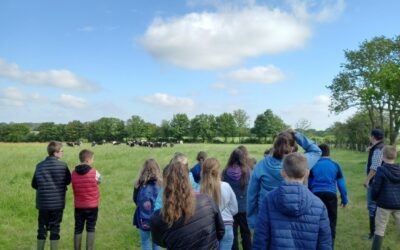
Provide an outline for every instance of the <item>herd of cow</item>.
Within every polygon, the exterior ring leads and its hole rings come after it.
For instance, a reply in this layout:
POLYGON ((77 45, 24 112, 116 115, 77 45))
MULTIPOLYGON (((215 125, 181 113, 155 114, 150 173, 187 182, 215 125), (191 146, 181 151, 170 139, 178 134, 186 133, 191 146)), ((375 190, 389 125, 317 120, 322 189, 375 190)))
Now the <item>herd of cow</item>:
MULTIPOLYGON (((140 140, 141 141, 134 140, 130 140, 126 142, 126 145, 133 147, 137 146, 154 148, 173 147, 174 147, 174 143, 162 142, 157 141, 157 142, 148 141, 140 140)), ((103 140, 99 141, 93 141, 91 142, 91 146, 93 147, 97 145, 102 145, 107 143, 111 143, 113 145, 118 145, 122 144, 122 142, 118 141, 107 142, 106 140, 103 140)), ((77 141, 73 142, 66 142, 66 145, 71 147, 78 146, 79 146, 83 143, 80 141, 77 141)), ((180 141, 178 143, 182 144, 184 142, 180 141)))

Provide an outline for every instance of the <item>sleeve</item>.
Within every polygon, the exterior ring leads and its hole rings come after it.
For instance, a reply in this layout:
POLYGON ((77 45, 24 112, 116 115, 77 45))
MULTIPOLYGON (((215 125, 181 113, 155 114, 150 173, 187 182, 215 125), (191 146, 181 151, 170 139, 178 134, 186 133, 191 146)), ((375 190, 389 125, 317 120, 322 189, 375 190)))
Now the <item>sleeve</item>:
POLYGON ((313 141, 304 136, 302 133, 296 132, 295 133, 295 139, 298 144, 305 150, 304 156, 306 157, 308 164, 310 170, 317 162, 320 158, 322 153, 320 149, 317 144, 313 141))
POLYGON ((314 179, 313 169, 311 169, 310 172, 308 180, 308 184, 307 184, 310 191, 312 191, 312 187, 314 179))
POLYGON ((268 197, 266 197, 263 202, 262 206, 258 215, 257 222, 255 226, 253 240, 253 250, 269 249, 270 247, 270 242, 271 238, 270 233, 270 222, 268 204, 268 197))
MULTIPOLYGON (((257 175, 257 166, 250 179, 247 192, 247 216, 248 224, 250 228, 254 228, 254 226, 257 220, 258 208, 258 194, 260 190, 260 183, 259 179, 257 175)), ((260 164, 263 164, 263 161, 260 161, 260 164)))
POLYGON ((317 249, 332 250, 332 239, 331 235, 330 224, 326 207, 325 208, 325 204, 323 207, 323 211, 321 215, 319 225, 318 242, 317 249))
POLYGON ((133 194, 133 201, 137 206, 137 198, 139 190, 139 188, 134 187, 133 194))
POLYGON ((96 170, 96 178, 97 184, 100 184, 102 181, 102 176, 99 172, 99 171, 96 170))
POLYGON ((381 169, 379 167, 378 170, 374 178, 374 182, 373 180, 372 185, 371 192, 372 200, 377 200, 379 196, 383 180, 382 175, 381 169))
POLYGON ((164 189, 162 188, 160 188, 160 189, 157 196, 155 203, 155 208, 153 209, 158 210, 162 208, 162 201, 163 193, 164 189))
POLYGON ((71 182, 71 173, 67 165, 66 166, 66 186, 70 184, 71 182))
POLYGON ((236 196, 229 184, 228 185, 230 191, 229 206, 229 208, 230 212, 233 216, 237 214, 238 212, 238 205, 237 201, 236 196))
POLYGON ((341 197, 341 202, 343 205, 347 205, 348 201, 347 194, 347 190, 345 182, 345 179, 341 168, 340 165, 337 164, 338 169, 337 184, 341 197))
POLYGON ((36 168, 32 179, 32 180, 31 184, 32 188, 37 189, 38 188, 37 184, 36 175, 36 168))
POLYGON ((378 149, 376 149, 373 154, 371 161, 371 165, 370 169, 372 169, 376 171, 377 171, 378 167, 380 167, 382 164, 382 159, 383 155, 382 154, 382 150, 378 149))

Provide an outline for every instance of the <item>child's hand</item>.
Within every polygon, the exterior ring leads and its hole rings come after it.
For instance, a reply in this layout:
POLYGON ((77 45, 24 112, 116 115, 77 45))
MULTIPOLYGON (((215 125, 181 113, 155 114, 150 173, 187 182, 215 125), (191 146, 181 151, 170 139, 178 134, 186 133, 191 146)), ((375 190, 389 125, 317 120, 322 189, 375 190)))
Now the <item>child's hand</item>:
POLYGON ((366 180, 363 185, 366 189, 367 188, 369 187, 369 180, 366 180))
POLYGON ((345 204, 341 203, 340 206, 342 208, 346 208, 347 204, 345 204))

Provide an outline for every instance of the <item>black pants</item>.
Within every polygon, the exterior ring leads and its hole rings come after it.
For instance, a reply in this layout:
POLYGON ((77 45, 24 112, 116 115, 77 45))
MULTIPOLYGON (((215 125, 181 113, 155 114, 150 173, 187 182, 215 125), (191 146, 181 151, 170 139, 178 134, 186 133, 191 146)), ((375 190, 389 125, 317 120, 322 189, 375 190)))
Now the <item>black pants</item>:
POLYGON ((95 232, 95 228, 97 220, 98 214, 98 208, 88 208, 90 209, 75 208, 75 215, 74 213, 75 221, 75 234, 81 234, 83 231, 86 221, 86 231, 89 232, 95 232))
POLYGON ((60 238, 59 231, 60 233, 60 224, 62 221, 63 213, 63 209, 58 209, 60 210, 39 210, 38 223, 38 230, 37 239, 41 240, 45 240, 47 236, 47 231, 50 231, 50 240, 59 240, 60 238))
POLYGON ((251 239, 251 233, 249 227, 247 223, 247 218, 246 213, 239 213, 234 216, 233 232, 234 236, 232 250, 237 250, 239 249, 238 238, 238 227, 240 227, 240 232, 242 240, 242 244, 243 250, 251 250, 252 246, 251 239))
POLYGON ((338 201, 336 194, 331 192, 316 192, 315 195, 320 198, 323 203, 324 203, 326 207, 328 212, 328 216, 330 221, 330 225, 332 237, 332 243, 334 243, 336 232, 337 213, 338 201))

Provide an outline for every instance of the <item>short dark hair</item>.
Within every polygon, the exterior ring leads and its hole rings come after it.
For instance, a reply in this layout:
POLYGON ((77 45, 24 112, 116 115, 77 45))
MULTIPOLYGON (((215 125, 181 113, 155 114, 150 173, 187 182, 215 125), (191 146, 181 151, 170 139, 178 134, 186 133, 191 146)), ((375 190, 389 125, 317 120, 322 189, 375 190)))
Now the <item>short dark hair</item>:
POLYGON ((288 177, 296 179, 300 179, 304 177, 308 171, 308 167, 307 160, 302 154, 295 152, 296 153, 291 153, 285 156, 283 160, 283 169, 288 177))
POLYGON ((47 151, 49 156, 54 156, 54 153, 59 152, 60 152, 61 148, 63 147, 61 142, 57 141, 52 141, 48 144, 47 149, 47 151))
POLYGON ((90 150, 86 149, 83 149, 79 154, 79 158, 81 163, 85 162, 85 161, 93 158, 94 152, 90 150))
POLYGON ((377 140, 382 140, 384 137, 384 133, 381 129, 377 128, 373 129, 371 132, 371 136, 372 136, 377 140))
POLYGON ((326 144, 320 144, 318 145, 322 152, 322 156, 321 154, 322 157, 326 157, 330 156, 330 147, 326 144))
POLYGON ((203 151, 200 151, 199 153, 198 151, 197 158, 196 157, 197 161, 204 160, 208 159, 207 158, 207 153, 203 151))

